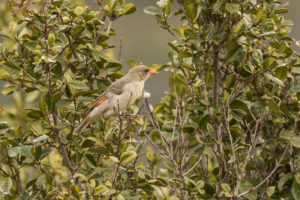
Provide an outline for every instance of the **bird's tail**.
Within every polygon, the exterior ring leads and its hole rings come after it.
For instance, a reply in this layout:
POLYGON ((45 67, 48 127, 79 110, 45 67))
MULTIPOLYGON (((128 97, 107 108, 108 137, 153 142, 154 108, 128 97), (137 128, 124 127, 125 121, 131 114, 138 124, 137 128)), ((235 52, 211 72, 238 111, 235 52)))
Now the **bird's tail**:
POLYGON ((83 130, 88 124, 90 120, 88 115, 86 118, 85 116, 85 118, 74 131, 74 133, 75 135, 80 134, 83 130))

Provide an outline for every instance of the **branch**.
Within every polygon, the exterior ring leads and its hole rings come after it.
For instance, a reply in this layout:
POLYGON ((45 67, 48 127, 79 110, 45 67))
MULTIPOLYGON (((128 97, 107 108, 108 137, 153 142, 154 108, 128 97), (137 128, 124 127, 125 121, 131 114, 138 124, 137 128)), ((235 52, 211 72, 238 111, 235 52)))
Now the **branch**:
POLYGON ((290 144, 288 144, 285 149, 281 157, 280 158, 279 162, 276 163, 276 165, 269 175, 260 183, 254 187, 250 189, 249 190, 242 193, 236 196, 238 198, 243 196, 257 189, 258 188, 271 178, 271 177, 277 170, 279 168, 283 158, 287 151, 290 146, 290 144))
POLYGON ((67 31, 65 35, 66 35, 69 43, 69 47, 70 47, 72 53, 76 59, 80 59, 79 58, 73 45, 72 41, 70 37, 69 31, 67 31))
POLYGON ((13 8, 13 4, 12 6, 11 0, 8 0, 8 4, 14 18, 18 19, 16 20, 20 20, 20 19, 17 15, 14 9, 13 8))
POLYGON ((176 35, 170 28, 171 27, 168 23, 167 19, 167 15, 165 14, 164 9, 162 9, 163 15, 162 13, 165 22, 166 24, 166 29, 172 36, 176 38, 176 40, 182 43, 183 44, 185 45, 183 46, 189 46, 189 45, 176 35))
POLYGON ((197 161, 188 171, 184 173, 184 177, 185 176, 191 172, 198 164, 202 159, 201 155, 200 157, 197 161))
POLYGON ((123 40, 121 36, 120 39, 120 44, 118 58, 119 63, 121 61, 122 49, 123 40))
POLYGON ((106 34, 109 35, 111 29, 112 23, 112 21, 109 17, 109 22, 106 34))
MULTIPOLYGON (((246 168, 246 166, 248 162, 250 155, 253 149, 256 145, 257 141, 257 137, 255 136, 257 136, 258 124, 256 124, 254 134, 254 141, 252 145, 250 147, 247 153, 244 163, 242 167, 241 173, 237 177, 235 189, 234 194, 237 195, 238 193, 238 188, 239 190, 241 180, 246 168)), ((250 134, 252 135, 251 131, 250 134)))
POLYGON ((226 116, 228 111, 228 107, 226 113, 225 108, 223 108, 223 124, 227 133, 229 137, 231 149, 232 154, 233 158, 233 161, 235 165, 235 170, 237 178, 238 176, 239 178, 240 174, 238 170, 239 166, 238 165, 237 160, 235 156, 235 154, 233 140, 229 126, 228 122, 228 118, 226 116))
POLYGON ((218 46, 214 45, 213 50, 213 68, 214 77, 213 92, 213 105, 215 108, 218 107, 218 103, 219 87, 219 70, 218 66, 219 58, 219 53, 218 46))
POLYGON ((21 194, 24 191, 20 177, 19 170, 14 166, 13 165, 11 162, 9 157, 8 156, 7 160, 6 160, 9 167, 12 175, 11 174, 11 178, 16 182, 17 187, 21 194))

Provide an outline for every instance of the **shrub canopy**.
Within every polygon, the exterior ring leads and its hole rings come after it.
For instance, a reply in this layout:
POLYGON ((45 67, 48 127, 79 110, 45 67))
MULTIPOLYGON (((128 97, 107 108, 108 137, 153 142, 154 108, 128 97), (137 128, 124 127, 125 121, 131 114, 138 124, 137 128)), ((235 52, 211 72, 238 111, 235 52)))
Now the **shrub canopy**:
MULTIPOLYGON (((170 91, 154 108, 144 98, 118 117, 100 118, 85 129, 81 135, 74 135, 73 131, 84 116, 84 112, 91 102, 115 80, 122 77, 120 58, 114 58, 110 50, 115 48, 109 44, 109 39, 114 36, 113 22, 123 16, 133 13, 136 9, 134 5, 123 0, 99 0, 96 10, 76 5, 68 0, 47 0, 37 1, 34 8, 23 7, 20 14, 16 8, 23 6, 10 0, 8 4, 17 24, 14 29, 0 33, 8 41, 13 41, 15 45, 10 50, 1 44, 0 79, 7 82, 2 94, 8 95, 13 94, 14 104, 5 110, 1 109, 0 138, 0 194, 2 199, 164 199, 172 200, 179 199, 300 199, 299 134, 300 94, 299 81, 300 67, 299 54, 291 47, 298 42, 289 36, 293 23, 281 15, 287 11, 278 0, 236 0, 232 1, 212 0, 159 0, 157 4, 143 9, 146 14, 154 15, 159 26, 167 31, 174 37, 174 41, 169 43, 169 63, 149 66, 157 70, 168 70, 170 91), (180 17, 180 24, 177 28, 170 25, 168 20, 175 15, 180 17)), ((133 66, 135 62, 128 61, 133 66)))

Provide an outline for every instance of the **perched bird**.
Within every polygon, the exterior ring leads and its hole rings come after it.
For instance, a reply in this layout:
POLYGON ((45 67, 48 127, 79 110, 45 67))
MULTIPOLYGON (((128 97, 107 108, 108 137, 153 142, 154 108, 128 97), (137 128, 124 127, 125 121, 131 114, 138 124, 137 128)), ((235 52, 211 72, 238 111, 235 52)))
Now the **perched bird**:
POLYGON ((113 114, 118 114, 122 111, 127 110, 128 106, 135 102, 139 98, 142 96, 144 86, 144 82, 152 75, 159 73, 156 71, 151 69, 146 66, 142 65, 138 65, 130 69, 128 73, 123 77, 117 80, 108 87, 92 104, 87 111, 87 115, 77 128, 75 129, 74 134, 80 134, 87 125, 93 120, 98 117, 102 115, 105 117, 109 116, 113 114))

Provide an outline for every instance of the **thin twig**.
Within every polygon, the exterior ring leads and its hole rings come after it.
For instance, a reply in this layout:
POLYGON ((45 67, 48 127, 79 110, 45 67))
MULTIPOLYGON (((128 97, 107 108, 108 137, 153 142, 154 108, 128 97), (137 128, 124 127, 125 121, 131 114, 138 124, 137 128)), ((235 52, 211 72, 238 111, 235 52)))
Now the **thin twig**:
POLYGON ((252 188, 236 196, 238 198, 243 196, 257 189, 272 177, 272 176, 277 170, 280 166, 283 158, 285 155, 287 151, 290 146, 290 144, 288 144, 285 149, 281 157, 280 156, 280 160, 276 163, 276 165, 269 175, 261 182, 259 184, 252 188))
POLYGON ((112 25, 112 21, 109 17, 109 22, 106 34, 109 35, 112 25))
POLYGON ((185 176, 191 172, 198 164, 202 159, 202 156, 200 156, 200 157, 197 161, 188 171, 184 173, 184 177, 185 176))
POLYGON ((123 40, 121 36, 120 39, 120 44, 119 49, 118 60, 120 63, 121 59, 122 51, 123 40))
POLYGON ((17 15, 14 9, 13 8, 13 4, 12 6, 11 0, 8 0, 8 4, 14 18, 18 19, 16 20, 20 20, 20 19, 17 15))

